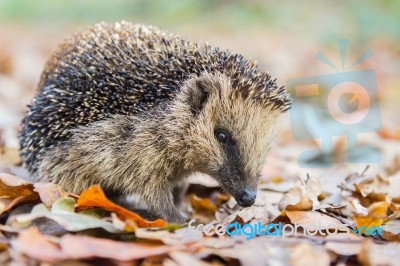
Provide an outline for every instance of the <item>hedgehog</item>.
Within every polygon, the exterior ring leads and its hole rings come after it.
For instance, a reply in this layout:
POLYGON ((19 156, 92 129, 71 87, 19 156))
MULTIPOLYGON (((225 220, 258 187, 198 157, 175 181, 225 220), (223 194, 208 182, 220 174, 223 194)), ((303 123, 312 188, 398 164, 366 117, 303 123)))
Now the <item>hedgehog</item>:
POLYGON ((266 158, 270 144, 274 137, 282 114, 290 108, 291 100, 284 86, 278 86, 276 80, 258 67, 257 63, 231 51, 213 47, 206 43, 195 43, 153 26, 140 25, 122 21, 117 23, 101 23, 75 34, 60 45, 47 62, 40 79, 35 97, 29 105, 19 135, 23 165, 37 181, 57 183, 67 190, 78 193, 94 184, 99 184, 108 194, 125 196, 132 194, 138 195, 148 207, 149 212, 170 222, 182 223, 186 220, 178 206, 188 176, 194 173, 202 173, 210 176, 218 182, 221 188, 232 195, 240 206, 246 207, 254 204, 261 170, 266 158))

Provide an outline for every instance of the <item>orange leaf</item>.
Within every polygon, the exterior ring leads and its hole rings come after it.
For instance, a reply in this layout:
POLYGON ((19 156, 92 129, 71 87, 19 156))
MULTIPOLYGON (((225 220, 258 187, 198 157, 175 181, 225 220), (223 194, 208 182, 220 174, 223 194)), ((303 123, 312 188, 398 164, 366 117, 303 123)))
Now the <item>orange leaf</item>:
POLYGON ((115 212, 120 219, 125 220, 129 219, 134 221, 139 227, 165 227, 168 223, 162 219, 158 219, 154 221, 150 221, 146 220, 139 215, 124 208, 115 204, 108 199, 107 198, 101 188, 97 185, 94 185, 82 192, 77 202, 77 208, 81 210, 93 208, 101 208, 108 211, 115 212))
POLYGON ((356 223, 357 228, 359 228, 363 226, 367 227, 376 226, 374 227, 381 226, 383 222, 387 219, 387 213, 389 205, 389 203, 382 201, 384 202, 376 202, 369 206, 368 211, 368 215, 357 215, 359 214, 354 215, 354 219, 356 223))
POLYGON ((24 180, 12 175, 0 173, 0 198, 4 200, 5 206, 0 212, 1 213, 5 212, 20 204, 30 202, 34 202, 39 201, 39 194, 34 191, 34 185, 24 180))
POLYGON ((211 201, 209 198, 200 198, 192 194, 190 198, 190 201, 192 206, 194 210, 198 211, 202 211, 214 213, 216 212, 217 208, 211 201))

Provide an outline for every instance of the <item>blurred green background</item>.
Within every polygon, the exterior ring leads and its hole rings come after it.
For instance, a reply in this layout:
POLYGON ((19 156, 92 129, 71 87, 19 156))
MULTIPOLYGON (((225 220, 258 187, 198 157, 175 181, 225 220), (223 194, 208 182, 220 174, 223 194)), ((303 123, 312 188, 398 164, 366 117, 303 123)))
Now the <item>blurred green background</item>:
POLYGON ((73 24, 89 24, 101 21, 113 21, 123 19, 139 22, 156 24, 173 27, 180 26, 211 27, 218 30, 235 31, 245 30, 249 27, 264 28, 279 28, 286 31, 305 31, 305 34, 316 34, 320 37, 329 40, 335 39, 335 35, 351 35, 356 41, 366 41, 370 38, 390 36, 399 41, 400 33, 398 26, 400 22, 400 2, 396 0, 372 1, 300 1, 271 1, 251 0, 247 1, 211 0, 194 1, 184 0, 159 1, 151 0, 59 0, 55 1, 41 0, 1 0, 0 5, 0 16, 4 19, 12 21, 39 24, 46 23, 73 24))
MULTIPOLYGON (((260 67, 268 71, 277 78, 279 83, 284 84, 288 78, 292 78, 330 73, 347 70, 363 52, 370 48, 374 55, 352 70, 375 69, 382 102, 386 107, 383 116, 384 122, 396 113, 388 110, 397 108, 400 97, 400 59, 400 1, 395 0, 373 1, 335 1, 331 0, 315 1, 304 1, 250 0, 246 1, 210 0, 195 1, 183 0, 162 1, 148 0, 34 0, 0 0, 0 128, 9 135, 14 136, 26 105, 32 97, 45 61, 51 53, 64 38, 80 29, 101 21, 110 22, 124 20, 140 23, 156 25, 189 39, 200 42, 208 41, 212 45, 227 49, 233 50, 259 62, 260 67), (347 39, 349 44, 345 66, 342 70, 338 39, 347 39), (319 51, 339 67, 338 71, 316 60, 315 56, 319 51)), ((16 145, 15 137, 4 137, 11 145, 16 145)))

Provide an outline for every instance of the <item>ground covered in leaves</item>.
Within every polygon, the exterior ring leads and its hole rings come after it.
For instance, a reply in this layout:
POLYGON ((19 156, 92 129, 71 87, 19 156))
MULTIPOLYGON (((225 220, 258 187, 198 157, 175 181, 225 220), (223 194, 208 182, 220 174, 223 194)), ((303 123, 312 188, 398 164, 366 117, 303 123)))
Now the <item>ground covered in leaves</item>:
POLYGON ((51 183, 31 183, 11 174, 0 174, 0 250, 0 264, 35 265, 45 262, 51 265, 161 265, 323 265, 337 264, 348 265, 395 265, 400 258, 400 189, 400 157, 385 169, 387 174, 370 175, 368 168, 360 173, 353 173, 347 176, 331 191, 324 190, 319 178, 312 176, 303 176, 293 180, 286 180, 277 176, 260 184, 256 205, 241 209, 232 198, 224 194, 208 180, 202 177, 192 179, 184 209, 196 220, 189 225, 168 224, 161 219, 150 221, 131 211, 110 201, 98 186, 94 185, 79 195, 74 195, 51 183), (286 226, 286 231, 279 235, 279 226, 302 225, 296 236, 286 226), (269 227, 270 234, 257 234, 254 228, 273 224, 277 227, 269 227), (248 228, 240 234, 233 232, 245 224, 248 228), (228 234, 219 228, 233 224, 228 234), (368 232, 373 225, 376 229, 368 232))

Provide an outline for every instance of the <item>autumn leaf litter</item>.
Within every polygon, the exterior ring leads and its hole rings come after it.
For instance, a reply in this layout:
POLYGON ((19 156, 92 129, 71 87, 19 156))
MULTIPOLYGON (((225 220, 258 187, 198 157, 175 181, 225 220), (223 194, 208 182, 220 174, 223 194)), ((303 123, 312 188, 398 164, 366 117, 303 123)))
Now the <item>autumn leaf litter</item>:
POLYGON ((399 236, 400 232, 399 207, 400 192, 396 192, 400 179, 399 171, 392 171, 390 178, 382 175, 368 176, 368 171, 359 174, 354 173, 344 178, 335 191, 323 191, 320 180, 311 175, 295 180, 287 180, 275 177, 261 184, 255 206, 240 209, 233 198, 217 190, 208 195, 192 193, 188 195, 184 206, 190 217, 196 220, 195 226, 200 223, 212 225, 247 224, 303 225, 307 230, 312 229, 306 227, 316 223, 331 229, 335 226, 345 226, 351 233, 328 234, 326 230, 314 235, 300 234, 296 236, 256 236, 249 241, 243 236, 220 235, 213 231, 206 234, 200 230, 189 228, 187 224, 181 225, 168 224, 163 219, 149 220, 109 200, 96 184, 79 195, 67 192, 55 184, 45 183, 31 183, 13 175, 7 174, 0 174, 1 251, 6 261, 12 261, 24 264, 30 261, 56 264, 65 261, 86 261, 90 264, 95 261, 102 260, 116 265, 129 262, 163 263, 171 265, 185 265, 189 262, 201 265, 226 265, 232 263, 243 265, 262 265, 267 261, 271 263, 298 265, 317 263, 323 265, 343 261, 373 265, 383 263, 393 264, 394 260, 378 256, 376 249, 384 251, 383 246, 387 246, 393 256, 400 256, 399 236), (371 236, 351 232, 363 226, 381 226, 383 234, 371 236), (339 200, 333 201, 331 196, 335 193, 339 195, 339 200))

